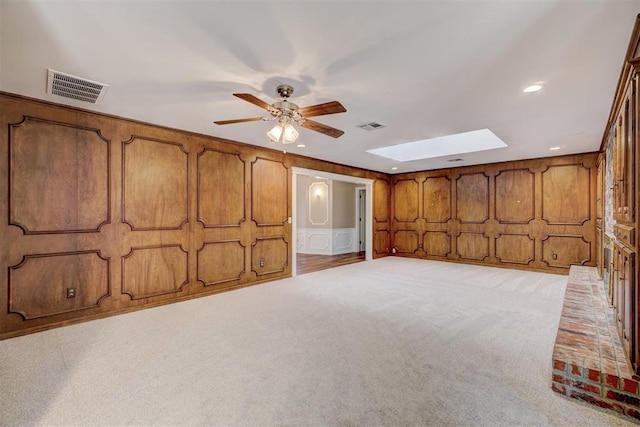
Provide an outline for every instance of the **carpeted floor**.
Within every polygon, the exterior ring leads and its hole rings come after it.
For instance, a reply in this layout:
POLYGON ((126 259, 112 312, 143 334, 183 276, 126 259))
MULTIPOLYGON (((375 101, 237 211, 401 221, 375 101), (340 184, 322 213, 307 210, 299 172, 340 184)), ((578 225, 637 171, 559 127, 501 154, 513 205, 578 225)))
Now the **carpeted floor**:
POLYGON ((0 341, 0 425, 125 425, 368 426, 391 425, 473 426, 567 425, 584 426, 627 425, 632 423, 566 399, 550 391, 551 359, 566 280, 565 276, 399 258, 386 258, 327 270, 226 293, 7 340, 0 341))

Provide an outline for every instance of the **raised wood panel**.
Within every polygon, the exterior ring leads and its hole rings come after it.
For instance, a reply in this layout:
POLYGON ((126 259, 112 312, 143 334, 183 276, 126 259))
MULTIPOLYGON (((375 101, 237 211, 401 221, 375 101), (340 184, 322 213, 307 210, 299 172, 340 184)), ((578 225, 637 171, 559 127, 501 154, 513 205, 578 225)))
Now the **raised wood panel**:
POLYGON ((101 130, 29 117, 25 117, 23 121, 9 126, 9 223, 20 227, 25 234, 95 232, 103 225, 110 222, 110 154, 109 141, 100 134, 101 130))
POLYGON ((109 267, 109 261, 101 256, 98 251, 84 251, 80 252, 25 255, 19 264, 10 267, 8 285, 9 303, 8 312, 20 314, 24 320, 34 319, 98 307, 102 299, 110 296, 109 267), (73 289, 74 297, 68 297, 68 289, 73 289))
POLYGON ((435 177, 427 178, 423 183, 423 217, 427 222, 436 223, 444 223, 451 219, 451 180, 447 177, 443 176, 441 177, 435 177))
POLYGON ((451 238, 447 232, 435 231, 425 232, 424 239, 424 249, 427 255, 440 256, 444 257, 451 253, 451 238))
POLYGON ((252 209, 252 220, 259 226, 282 225, 287 221, 288 215, 288 181, 288 170, 282 162, 275 161, 258 157, 251 165, 252 209))
POLYGON ((502 234, 495 239, 495 257, 502 263, 528 264, 535 259, 535 240, 530 238, 528 235, 508 234, 502 234))
POLYGON ((206 242, 198 252, 197 262, 198 278, 205 286, 214 285, 240 280, 241 276, 245 271, 245 251, 244 247, 239 240, 227 240, 223 241, 218 241, 206 242))
POLYGON ((252 245, 251 254, 251 262, 252 270, 258 276, 262 276, 286 271, 288 264, 288 252, 289 254, 288 244, 283 236, 275 236, 271 237, 258 237, 252 245))
POLYGON ((542 260, 548 265, 552 267, 563 267, 567 268, 571 265, 583 265, 591 261, 591 244, 585 240, 583 236, 551 235, 542 240, 542 260))
POLYGON ((394 220, 398 222, 413 222, 417 220, 419 216, 418 210, 419 206, 419 189, 418 182, 412 178, 408 180, 400 180, 395 183, 393 189, 394 220))
POLYGON ((463 259, 474 260, 482 260, 489 256, 489 239, 481 233, 463 232, 456 237, 457 254, 463 259))
POLYGON ((462 223, 482 223, 489 218, 489 178, 482 173, 462 174, 456 181, 456 190, 457 194, 456 201, 457 219, 462 223))
POLYGON ((551 225, 581 225, 591 218, 590 169, 580 164, 564 165, 551 166, 542 173, 542 219, 551 225))
POLYGON ((239 226, 245 219, 245 179, 244 164, 238 153, 228 153, 205 148, 204 152, 198 153, 198 186, 197 190, 198 220, 206 227, 224 227, 239 226))
POLYGON ((132 248, 128 254, 122 258, 122 294, 128 294, 134 300, 156 296, 177 293, 188 283, 188 253, 178 244, 164 245, 132 248))
POLYGON ((394 242, 397 253, 402 254, 413 254, 418 251, 419 247, 419 235, 415 231, 407 230, 399 230, 394 233, 394 242))
POLYGON ((180 229, 188 220, 188 154, 182 144, 168 141, 134 136, 129 140, 122 143, 123 168, 122 173, 123 215, 123 222, 128 223, 133 230, 159 230, 180 229))
POLYGON ((521 169, 519 170, 502 170, 495 178, 495 219, 501 223, 526 224, 535 218, 535 174, 527 169, 521 169))
POLYGON ((389 247, 390 243, 389 240, 390 236, 389 231, 385 230, 377 230, 374 234, 374 247, 373 249, 375 254, 389 254, 389 247))
POLYGON ((384 180, 376 179, 373 184, 373 216, 374 222, 385 222, 389 220, 389 183, 384 180))

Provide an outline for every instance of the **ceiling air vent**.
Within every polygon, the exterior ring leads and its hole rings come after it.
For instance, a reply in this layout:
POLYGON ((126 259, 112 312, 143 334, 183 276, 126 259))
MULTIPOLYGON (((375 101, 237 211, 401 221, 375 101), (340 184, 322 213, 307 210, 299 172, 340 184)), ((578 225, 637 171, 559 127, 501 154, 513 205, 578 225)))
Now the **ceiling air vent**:
POLYGON ((456 158, 454 159, 448 159, 447 162, 459 162, 464 160, 461 158, 456 158))
POLYGON ((374 122, 370 122, 359 126, 358 127, 365 130, 370 131, 381 129, 387 126, 374 122))
POLYGON ((48 69, 47 88, 47 93, 90 103, 96 104, 101 101, 110 85, 93 81, 80 77, 75 76, 50 69, 48 69))

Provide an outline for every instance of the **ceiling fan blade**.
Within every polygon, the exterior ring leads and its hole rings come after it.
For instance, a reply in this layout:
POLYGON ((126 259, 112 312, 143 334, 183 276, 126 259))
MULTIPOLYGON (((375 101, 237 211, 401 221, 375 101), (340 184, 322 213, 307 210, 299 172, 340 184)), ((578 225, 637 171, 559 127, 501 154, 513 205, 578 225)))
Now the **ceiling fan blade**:
POLYGON ((314 131, 319 132, 332 137, 337 138, 344 134, 344 131, 335 128, 310 120, 306 120, 300 124, 303 127, 314 131))
POLYGON ((311 117, 323 115, 333 114, 346 112, 345 106, 336 101, 333 101, 325 103, 302 108, 299 109, 298 112, 301 116, 306 117, 311 117))
POLYGON ((257 106, 266 110, 271 111, 272 109, 271 105, 265 102, 251 94, 245 93, 234 93, 233 95, 237 97, 253 104, 257 106))
POLYGON ((214 121, 215 124, 219 125, 223 125, 239 123, 257 121, 263 120, 263 118, 261 117, 253 117, 255 118, 236 119, 232 120, 214 121))

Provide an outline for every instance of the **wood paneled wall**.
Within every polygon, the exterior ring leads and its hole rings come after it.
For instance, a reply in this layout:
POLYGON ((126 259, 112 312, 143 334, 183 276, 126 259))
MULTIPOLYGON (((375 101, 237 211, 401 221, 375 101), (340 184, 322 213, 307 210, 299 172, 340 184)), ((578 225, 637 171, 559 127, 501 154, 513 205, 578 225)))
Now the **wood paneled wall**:
POLYGON ((391 244, 397 255, 566 273, 570 265, 596 265, 596 213, 597 153, 586 154, 396 175, 391 180, 392 210, 391 244))
POLYGON ((397 255, 560 272, 566 272, 569 264, 595 264, 595 216, 596 154, 588 154, 391 176, 234 142, 72 108, 0 92, 0 269, 6 272, 0 279, 0 339, 71 323, 182 300, 289 276, 291 272, 291 166, 373 179, 373 257, 385 256, 395 251, 397 255))
MULTIPOLYGON (((389 190, 385 175, 247 145, 0 93, 0 270, 0 308, 0 339, 65 324, 180 300, 289 276, 291 272, 291 166, 375 179, 374 207, 377 224, 388 223, 388 197, 376 198, 389 190)), ((374 235, 376 257, 386 255, 389 247, 388 227, 374 235)))

